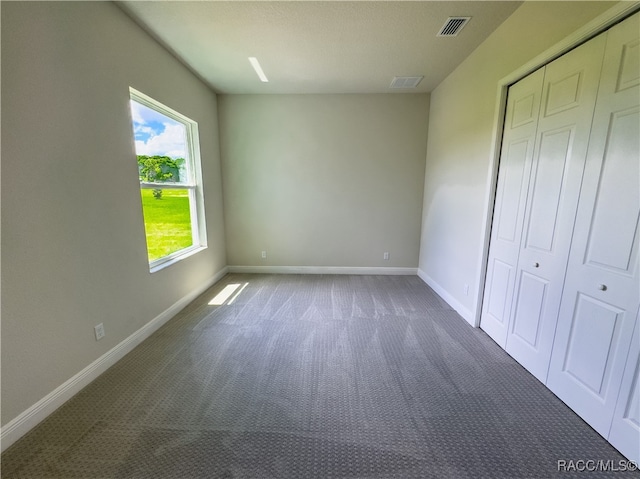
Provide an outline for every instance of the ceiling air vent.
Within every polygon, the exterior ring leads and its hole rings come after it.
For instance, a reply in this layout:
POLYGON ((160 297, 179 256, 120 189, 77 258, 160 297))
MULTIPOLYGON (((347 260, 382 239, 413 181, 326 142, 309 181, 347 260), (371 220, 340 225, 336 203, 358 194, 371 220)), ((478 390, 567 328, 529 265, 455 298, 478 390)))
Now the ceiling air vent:
POLYGON ((436 36, 457 36, 458 34, 471 18, 472 17, 449 17, 440 31, 436 36))
POLYGON ((409 77, 394 77, 391 83, 389 88, 394 89, 405 89, 416 88, 417 86, 423 78, 423 76, 413 76, 409 77))

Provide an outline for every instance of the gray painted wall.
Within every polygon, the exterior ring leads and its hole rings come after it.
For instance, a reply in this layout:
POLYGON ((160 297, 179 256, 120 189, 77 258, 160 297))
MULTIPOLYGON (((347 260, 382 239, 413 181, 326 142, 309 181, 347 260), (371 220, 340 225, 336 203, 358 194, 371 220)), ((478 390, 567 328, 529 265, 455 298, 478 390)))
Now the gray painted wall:
POLYGON ((418 259, 429 98, 426 94, 372 95, 225 95, 220 97, 220 115, 227 250, 228 265, 386 267, 417 267, 418 259), (267 260, 262 260, 259 253, 267 250, 267 260), (383 261, 383 252, 391 253, 388 261, 383 261))
POLYGON ((193 292, 226 266, 216 103, 216 96, 118 9, 114 4, 103 2, 2 2, 2 425, 8 422, 189 293, 193 292), (159 272, 149 274, 135 155, 128 104, 130 85, 199 122, 208 232, 208 249, 159 272), (103 321, 107 337, 96 343, 93 326, 103 321))

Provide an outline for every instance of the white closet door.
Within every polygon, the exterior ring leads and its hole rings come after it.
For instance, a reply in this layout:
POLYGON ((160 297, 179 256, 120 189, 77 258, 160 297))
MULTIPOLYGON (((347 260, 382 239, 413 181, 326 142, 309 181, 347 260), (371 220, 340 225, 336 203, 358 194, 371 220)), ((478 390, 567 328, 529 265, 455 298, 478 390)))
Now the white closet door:
POLYGON ((608 439, 610 443, 631 460, 640 463, 640 323, 637 316, 629 354, 626 364, 619 395, 608 439))
POLYGON ((531 175, 529 184, 522 241, 516 272, 514 297, 505 350, 542 382, 546 379, 562 293, 578 199, 588 146, 604 51, 606 35, 601 35, 556 60, 546 66, 540 113, 531 175))
POLYGON ((528 180, 530 175, 544 73, 542 68, 511 86, 508 92, 507 105, 493 219, 481 322, 481 327, 504 349, 506 345, 507 329, 515 281, 515 272, 519 254, 524 216, 528 180))
POLYGON ((547 385, 558 396, 602 435, 608 434, 630 346, 636 314, 640 301, 640 287, 638 257, 640 206, 640 79, 639 50, 640 15, 636 15, 613 28, 608 33, 606 54, 592 131, 563 298, 547 385))

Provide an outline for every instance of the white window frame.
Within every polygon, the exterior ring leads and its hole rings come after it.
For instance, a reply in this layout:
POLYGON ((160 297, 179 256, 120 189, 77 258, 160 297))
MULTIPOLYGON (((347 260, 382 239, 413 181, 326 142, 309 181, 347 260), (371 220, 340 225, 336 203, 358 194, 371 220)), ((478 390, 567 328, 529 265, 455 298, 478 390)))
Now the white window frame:
MULTIPOLYGON (((186 134, 186 151, 185 158, 186 180, 179 183, 173 182, 140 182, 140 189, 187 189, 189 193, 189 198, 192 238, 192 245, 158 259, 149 262, 149 267, 151 274, 207 248, 204 208, 204 198, 202 184, 201 161, 198 130, 198 124, 189 118, 146 95, 131 87, 130 88, 130 99, 184 125, 186 134)), ((148 248, 146 235, 145 231, 145 244, 148 248)))

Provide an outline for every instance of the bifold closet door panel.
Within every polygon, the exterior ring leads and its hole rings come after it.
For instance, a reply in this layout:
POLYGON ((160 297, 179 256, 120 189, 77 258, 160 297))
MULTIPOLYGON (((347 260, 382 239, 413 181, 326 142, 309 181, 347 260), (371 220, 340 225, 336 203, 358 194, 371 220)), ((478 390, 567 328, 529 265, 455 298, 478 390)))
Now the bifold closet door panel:
POLYGON ((584 169, 606 40, 606 35, 601 35, 564 55, 546 66, 533 160, 528 189, 521 245, 516 271, 514 297, 507 335, 506 351, 542 382, 546 380, 560 304, 580 189, 584 169))
POLYGON ((515 281, 515 272, 519 254, 528 182, 530 175, 544 73, 544 67, 509 87, 499 168, 488 262, 481 322, 481 328, 504 349, 506 345, 507 328, 515 281))
MULTIPOLYGON (((606 51, 574 233, 560 313, 547 384, 550 389, 600 433, 606 437, 609 431, 628 355, 640 300, 640 279, 638 262, 640 206, 640 13, 609 30, 606 51)), ((621 395, 629 395, 629 389, 621 395)))
POLYGON ((637 315, 628 358, 626 364, 619 395, 608 439, 610 443, 631 460, 640 463, 640 322, 637 315))

